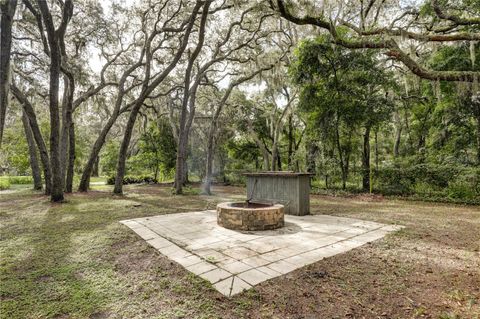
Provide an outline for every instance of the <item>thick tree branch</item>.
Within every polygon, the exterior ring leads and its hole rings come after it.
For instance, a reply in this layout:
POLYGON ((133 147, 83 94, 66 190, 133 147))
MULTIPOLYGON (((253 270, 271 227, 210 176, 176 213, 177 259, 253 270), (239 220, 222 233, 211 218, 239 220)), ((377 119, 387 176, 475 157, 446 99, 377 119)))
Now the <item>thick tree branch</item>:
MULTIPOLYGON (((396 41, 391 38, 379 38, 369 39, 371 38, 349 39, 343 38, 338 35, 336 27, 331 23, 320 18, 307 15, 300 17, 294 15, 286 6, 284 0, 273 0, 269 0, 272 8, 278 12, 284 18, 298 25, 312 25, 329 31, 335 43, 347 48, 354 49, 386 49, 385 54, 401 62, 413 73, 424 79, 450 81, 462 81, 473 82, 480 77, 480 72, 466 71, 436 71, 425 68, 412 58, 400 48, 396 41)), ((444 41, 447 41, 447 35, 444 35, 444 41)), ((397 32, 391 30, 387 32, 397 32)), ((413 36, 412 32, 409 36, 413 36)))
POLYGON ((442 10, 438 1, 439 0, 432 0, 431 3, 434 10, 437 16, 442 19, 447 20, 453 21, 455 25, 479 25, 480 23, 480 17, 472 18, 463 18, 455 15, 449 14, 442 10))

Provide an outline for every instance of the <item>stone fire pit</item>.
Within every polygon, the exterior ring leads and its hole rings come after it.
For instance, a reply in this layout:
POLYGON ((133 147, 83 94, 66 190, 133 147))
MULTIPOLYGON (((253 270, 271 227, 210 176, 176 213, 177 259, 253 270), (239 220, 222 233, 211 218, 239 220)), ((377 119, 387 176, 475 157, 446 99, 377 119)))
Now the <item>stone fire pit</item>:
POLYGON ((266 204, 242 202, 226 202, 217 205, 217 224, 228 229, 248 231, 270 230, 279 228, 284 226, 284 206, 279 204, 266 204))

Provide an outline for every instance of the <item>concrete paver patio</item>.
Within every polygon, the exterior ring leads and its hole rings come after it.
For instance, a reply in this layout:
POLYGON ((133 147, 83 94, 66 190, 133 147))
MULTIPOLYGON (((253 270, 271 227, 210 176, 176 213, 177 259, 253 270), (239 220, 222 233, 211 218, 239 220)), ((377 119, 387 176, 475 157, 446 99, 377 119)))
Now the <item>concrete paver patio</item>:
POLYGON ((226 296, 232 296, 262 282, 289 272, 328 257, 347 251, 383 237, 388 233, 403 228, 396 225, 386 225, 374 222, 324 215, 296 216, 285 215, 285 228, 269 231, 243 232, 226 229, 217 225, 215 210, 182 213, 125 220, 121 222, 130 228, 161 253, 184 267, 191 272, 211 282, 216 289, 226 296))

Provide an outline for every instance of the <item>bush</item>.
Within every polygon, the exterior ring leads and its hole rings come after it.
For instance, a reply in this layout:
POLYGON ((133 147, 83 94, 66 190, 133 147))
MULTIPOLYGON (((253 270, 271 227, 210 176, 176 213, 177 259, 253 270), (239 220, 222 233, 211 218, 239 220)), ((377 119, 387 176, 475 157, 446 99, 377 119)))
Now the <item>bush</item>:
POLYGON ((454 181, 450 182, 447 188, 447 194, 448 198, 455 199, 477 200, 480 199, 480 169, 471 168, 463 171, 454 181))
MULTIPOLYGON (((125 176, 123 179, 123 185, 134 184, 146 183, 147 184, 158 183, 158 182, 154 177, 150 176, 125 176)), ((110 185, 114 185, 115 183, 115 176, 112 176, 107 179, 107 184, 110 185)))
POLYGON ((414 195, 426 198, 442 200, 449 200, 470 202, 480 200, 480 169, 451 165, 423 164, 407 166, 408 165, 396 165, 383 168, 376 172, 374 179, 376 191, 386 195, 414 195))
POLYGON ((10 184, 33 184, 33 178, 30 176, 10 176, 8 177, 10 184))
POLYGON ((447 190, 448 198, 452 199, 473 200, 477 197, 477 195, 474 189, 472 189, 469 185, 462 183, 456 182, 450 184, 447 190))
POLYGON ((10 188, 10 183, 8 179, 0 178, 0 190, 5 190, 10 188))
POLYGON ((376 186, 382 193, 387 194, 393 194, 397 195, 402 194, 411 194, 413 191, 413 186, 415 181, 407 170, 403 170, 397 167, 386 167, 377 171, 374 176, 374 180, 377 184, 376 186))

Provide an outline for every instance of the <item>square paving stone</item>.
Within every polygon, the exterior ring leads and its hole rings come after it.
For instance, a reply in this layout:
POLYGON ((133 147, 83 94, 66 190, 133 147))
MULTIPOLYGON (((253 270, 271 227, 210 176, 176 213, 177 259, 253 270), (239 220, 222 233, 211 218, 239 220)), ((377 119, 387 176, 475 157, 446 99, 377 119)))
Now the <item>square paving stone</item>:
POLYGON ((229 256, 239 260, 248 258, 254 256, 259 255, 256 252, 242 246, 238 246, 240 247, 235 247, 229 248, 223 251, 223 254, 225 254, 229 256))
POLYGON ((266 267, 271 269, 282 274, 286 274, 298 268, 300 268, 303 266, 298 264, 295 265, 288 262, 284 260, 280 260, 280 261, 275 262, 267 265, 266 267))
POLYGON ((230 296, 233 281, 234 277, 230 277, 228 278, 218 282, 213 285, 214 288, 221 293, 226 296, 230 296))
POLYGON ((222 265, 219 266, 225 269, 233 274, 237 274, 253 268, 252 267, 244 263, 239 261, 236 261, 234 262, 222 265))
POLYGON ((236 275, 233 279, 232 288, 230 294, 230 296, 240 293, 253 287, 241 279, 237 276, 236 275))
POLYGON ((261 256, 256 255, 254 256, 243 259, 242 258, 242 262, 253 267, 261 267, 271 262, 267 260, 261 257, 261 256))
POLYGON ((200 275, 207 272, 212 270, 217 269, 217 267, 209 263, 202 261, 202 262, 194 264, 190 266, 187 266, 186 269, 193 273, 197 275, 200 275))
POLYGON ((232 276, 232 274, 222 269, 218 268, 217 268, 210 271, 204 273, 199 276, 211 282, 212 283, 216 283, 224 279, 232 276))
POLYGON ((265 266, 263 266, 256 269, 266 274, 269 279, 275 277, 279 276, 282 274, 272 269, 265 266))
POLYGON ((269 279, 267 274, 256 269, 251 269, 247 271, 242 273, 236 276, 243 280, 249 284, 253 286, 268 279, 269 279))
POLYGON ((265 281, 288 273, 306 265, 337 254, 343 253, 369 242, 380 239, 389 233, 404 228, 399 225, 386 225, 374 222, 326 215, 300 216, 285 215, 286 227, 275 230, 252 232, 243 232, 226 229, 217 225, 215 210, 197 212, 170 214, 121 221, 121 223, 134 231, 150 245, 168 258, 183 266, 189 271, 211 282, 214 288, 224 295, 230 297, 265 281))
POLYGON ((172 242, 162 237, 156 237, 147 241, 150 245, 157 249, 160 249, 172 245, 172 242))

